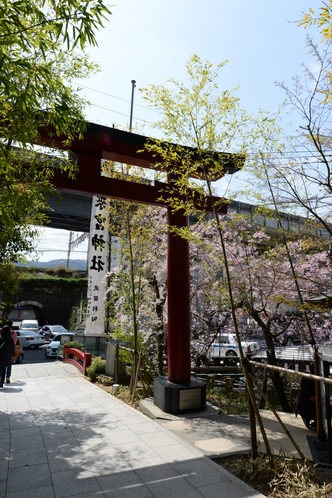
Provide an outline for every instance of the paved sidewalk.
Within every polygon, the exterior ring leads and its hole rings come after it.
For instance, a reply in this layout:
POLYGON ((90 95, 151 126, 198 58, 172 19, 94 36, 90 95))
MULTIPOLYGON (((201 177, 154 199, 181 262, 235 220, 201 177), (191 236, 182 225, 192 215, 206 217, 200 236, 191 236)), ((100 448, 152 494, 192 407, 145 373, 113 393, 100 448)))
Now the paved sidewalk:
POLYGON ((217 465, 189 440, 185 441, 165 427, 98 388, 79 374, 75 367, 58 362, 40 365, 14 365, 11 384, 0 390, 0 498, 50 498, 71 497, 100 498, 104 497, 163 498, 221 498, 258 498, 263 496, 217 465))
MULTIPOLYGON (((146 399, 141 402, 140 407, 144 414, 152 418, 164 428, 179 436, 182 440, 199 449, 204 454, 211 457, 225 456, 229 454, 251 452, 250 429, 249 416, 222 415, 217 408, 210 406, 203 412, 197 412, 192 414, 174 415, 166 414, 153 404, 153 399, 146 399)), ((260 411, 272 453, 276 455, 283 451, 300 459, 299 455, 272 412, 265 410, 260 411)), ((312 460, 311 452, 308 445, 307 436, 314 436, 316 432, 308 431, 304 425, 300 416, 297 417, 293 414, 278 412, 278 414, 306 458, 312 460)), ((258 451, 265 451, 263 439, 257 425, 257 437, 259 444, 258 451)))

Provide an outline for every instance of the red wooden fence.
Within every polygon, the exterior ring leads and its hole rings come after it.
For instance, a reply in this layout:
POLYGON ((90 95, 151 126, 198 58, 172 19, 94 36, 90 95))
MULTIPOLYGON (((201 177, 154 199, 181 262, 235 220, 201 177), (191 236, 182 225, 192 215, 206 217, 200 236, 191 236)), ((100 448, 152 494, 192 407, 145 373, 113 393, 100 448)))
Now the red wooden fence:
POLYGON ((77 367, 82 374, 86 375, 86 369, 91 365, 91 361, 92 357, 91 353, 86 353, 80 350, 75 348, 71 348, 64 345, 63 352, 63 362, 72 364, 77 367))

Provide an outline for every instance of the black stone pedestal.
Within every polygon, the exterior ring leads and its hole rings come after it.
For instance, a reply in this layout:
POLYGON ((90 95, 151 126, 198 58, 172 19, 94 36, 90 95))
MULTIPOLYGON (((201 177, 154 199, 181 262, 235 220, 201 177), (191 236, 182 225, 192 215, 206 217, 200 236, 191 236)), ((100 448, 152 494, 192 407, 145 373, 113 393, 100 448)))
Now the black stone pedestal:
POLYGON ((170 383, 166 377, 158 377, 154 382, 154 404, 166 413, 175 414, 190 412, 201 411, 206 408, 206 384, 202 381, 192 377, 190 383, 185 385, 170 383))

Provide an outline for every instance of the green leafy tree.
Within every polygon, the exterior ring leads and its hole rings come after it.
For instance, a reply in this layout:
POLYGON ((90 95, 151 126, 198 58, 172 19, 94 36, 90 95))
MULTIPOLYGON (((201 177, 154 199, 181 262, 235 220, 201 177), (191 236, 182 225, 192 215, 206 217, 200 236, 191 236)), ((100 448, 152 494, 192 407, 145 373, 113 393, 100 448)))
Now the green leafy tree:
MULTIPOLYGON (((88 44, 96 46, 96 33, 111 12, 101 0, 65 0, 60 2, 53 0, 18 1, 10 0, 2 3, 0 7, 0 127, 1 131, 0 150, 0 218, 5 229, 0 241, 3 254, 8 252, 7 247, 15 237, 23 239, 28 230, 20 230, 28 224, 41 224, 45 222, 45 212, 47 208, 46 194, 52 187, 51 183, 54 166, 64 170, 75 172, 75 166, 64 153, 61 157, 58 151, 52 160, 30 144, 39 142, 39 126, 47 126, 56 134, 63 135, 68 143, 75 136, 80 136, 85 129, 84 110, 85 101, 77 95, 73 82, 76 78, 84 78, 97 68, 82 51, 88 44), (81 52, 74 51, 80 48, 81 52)), ((13 244, 9 251, 13 257, 13 244)))
MULTIPOLYGON (((168 197, 167 202, 174 211, 180 211, 185 215, 193 214, 200 210, 204 218, 206 214, 206 203, 212 201, 213 208, 224 266, 225 283, 240 355, 243 356, 240 333, 236 311, 237 304, 234 295, 231 270, 228 260, 224 229, 220 221, 218 210, 220 205, 225 204, 223 199, 217 202, 213 200, 213 182, 227 173, 230 167, 241 168, 245 159, 250 160, 248 153, 255 144, 264 143, 265 137, 263 131, 267 123, 273 129, 274 119, 262 113, 255 119, 249 115, 241 108, 240 101, 234 91, 224 90, 219 92, 218 85, 219 71, 224 64, 219 65, 216 69, 208 61, 204 63, 197 55, 193 55, 187 64, 189 86, 177 81, 169 80, 168 85, 150 86, 142 91, 144 99, 162 113, 164 117, 155 125, 164 132, 164 139, 182 144, 174 147, 170 142, 166 145, 160 140, 151 140, 147 147, 160 158, 160 166, 169 174, 168 197), (188 146, 195 149, 188 149, 183 146, 188 146), (228 153, 233 153, 231 159, 228 153)), ((173 228, 174 232, 188 240, 192 237, 189 228, 173 228)), ((259 420, 259 414, 254 401, 253 391, 249 392, 259 420)), ((274 384, 279 384, 280 377, 277 373, 278 381, 274 384)), ((289 406, 285 401, 285 412, 289 406)))
POLYGON ((332 1, 330 0, 327 2, 323 2, 323 5, 319 8, 319 12, 318 14, 310 7, 309 12, 305 13, 299 23, 299 27, 300 26, 307 28, 314 25, 318 27, 323 37, 323 40, 327 42, 332 39, 332 1))

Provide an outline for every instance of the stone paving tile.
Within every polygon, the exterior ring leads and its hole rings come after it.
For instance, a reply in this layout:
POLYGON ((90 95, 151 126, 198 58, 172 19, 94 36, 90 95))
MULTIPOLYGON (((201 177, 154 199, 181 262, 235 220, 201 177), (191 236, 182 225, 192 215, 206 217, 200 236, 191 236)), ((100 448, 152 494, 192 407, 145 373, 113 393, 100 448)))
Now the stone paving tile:
POLYGON ((93 473, 97 477, 116 474, 121 473, 128 472, 132 470, 131 466, 129 464, 118 452, 114 453, 106 452, 102 458, 94 458, 94 456, 88 453, 84 453, 88 462, 88 467, 93 473))
POLYGON ((7 493, 6 498, 56 498, 54 493, 53 486, 48 486, 44 487, 24 490, 22 491, 15 491, 7 493))
POLYGON ((82 493, 90 494, 96 491, 100 491, 101 489, 95 477, 91 471, 86 469, 72 469, 53 473, 52 474, 53 484, 56 497, 59 498, 71 496, 81 496, 82 493))
MULTIPOLYGON (((180 476, 177 476, 172 479, 162 479, 158 481, 150 482, 146 484, 149 489, 155 498, 167 498, 171 497, 192 498, 202 498, 202 494, 190 484, 187 480, 180 476)), ((219 498, 220 498, 220 489, 219 491, 219 498)), ((227 498, 230 496, 227 493, 227 498)))
POLYGON ((64 470, 68 470, 72 468, 87 468, 88 462, 84 454, 81 450, 80 446, 77 444, 72 446, 64 446, 60 448, 53 448, 47 450, 47 456, 48 462, 51 472, 56 472, 64 470))
POLYGON ((158 454, 145 443, 142 441, 137 442, 121 444, 113 445, 122 455, 126 460, 128 462, 146 458, 154 458, 158 454))
POLYGON ((105 430, 104 429, 103 434, 110 442, 114 444, 131 443, 140 442, 141 440, 139 436, 129 429, 125 428, 124 430, 105 430))
POLYGON ((11 449, 15 450, 19 450, 24 449, 35 447, 39 447, 43 445, 43 438, 41 432, 40 434, 32 436, 27 436, 23 438, 13 438, 11 441, 11 449))
POLYGON ((106 498, 149 498, 154 496, 145 484, 140 479, 135 472, 130 471, 121 473, 108 475, 96 478, 106 498))
POLYGON ((187 460, 190 461, 197 458, 197 457, 201 456, 200 452, 196 451, 188 446, 180 443, 171 446, 159 447, 153 450, 168 463, 178 462, 187 460))
POLYGON ((167 446, 174 444, 174 445, 178 443, 178 439, 174 437, 170 434, 167 434, 163 432, 159 432, 157 433, 153 433, 153 435, 150 434, 152 433, 142 433, 144 434, 139 433, 139 436, 141 440, 142 440, 152 448, 167 446))
POLYGON ((11 449, 9 459, 9 468, 23 467, 25 466, 47 464, 47 458, 46 451, 44 445, 43 446, 21 449, 11 449))
POLYGON ((9 468, 8 473, 7 490, 8 492, 15 491, 25 491, 23 490, 38 488, 52 485, 52 481, 48 465, 46 464, 41 464, 39 465, 34 465, 23 467, 9 468))
POLYGON ((7 481, 5 480, 1 481, 0 482, 0 496, 1 498, 5 498, 6 497, 6 493, 7 481))
POLYGON ((8 465, 8 460, 5 460, 0 462, 0 481, 7 479, 8 465))
POLYGON ((40 428, 41 427, 36 426, 34 427, 25 427, 17 428, 11 431, 10 437, 14 440, 17 438, 36 437, 34 436, 38 437, 42 435, 40 428))
MULTIPOLYGON (((245 489, 232 481, 227 482, 227 498, 262 498, 262 495, 254 490, 250 489, 245 489)), ((199 486, 198 491, 206 498, 220 498, 222 495, 223 489, 219 483, 200 487, 199 486)))
POLYGON ((214 469, 205 461, 200 458, 200 459, 193 460, 176 464, 172 464, 172 466, 176 471, 180 475, 183 477, 194 486, 197 487, 213 484, 220 483, 228 479, 227 478, 224 473, 220 473, 218 469, 214 469))
POLYGON ((137 463, 137 468, 134 469, 136 473, 143 482, 147 484, 154 482, 158 482, 162 480, 173 479, 179 477, 179 474, 174 467, 164 462, 160 458, 160 462, 158 465, 158 461, 154 460, 154 465, 146 465, 146 460, 141 461, 137 463))

